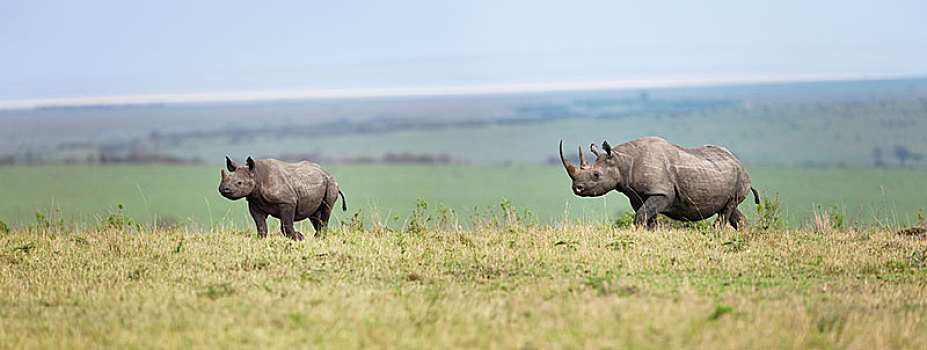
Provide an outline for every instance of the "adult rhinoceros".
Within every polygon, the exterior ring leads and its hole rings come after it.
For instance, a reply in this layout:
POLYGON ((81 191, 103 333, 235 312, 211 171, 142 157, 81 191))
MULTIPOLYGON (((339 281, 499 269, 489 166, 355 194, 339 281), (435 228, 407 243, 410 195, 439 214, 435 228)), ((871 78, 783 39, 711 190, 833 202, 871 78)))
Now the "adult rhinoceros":
POLYGON ((736 207, 746 198, 748 191, 753 191, 755 202, 759 204, 758 194, 751 186, 750 178, 742 163, 729 151, 723 147, 708 145, 695 148, 684 148, 657 137, 646 137, 622 144, 613 148, 606 142, 602 143, 603 153, 593 144, 590 149, 597 157, 594 164, 588 164, 580 147, 580 167, 576 168, 563 157, 562 140, 560 144, 560 154, 563 164, 572 180, 572 188, 575 194, 581 196, 602 196, 612 190, 616 190, 626 195, 635 211, 634 225, 652 227, 657 214, 663 214, 673 219, 685 221, 699 221, 718 214, 716 225, 720 227, 726 222, 736 229, 745 217, 736 207))

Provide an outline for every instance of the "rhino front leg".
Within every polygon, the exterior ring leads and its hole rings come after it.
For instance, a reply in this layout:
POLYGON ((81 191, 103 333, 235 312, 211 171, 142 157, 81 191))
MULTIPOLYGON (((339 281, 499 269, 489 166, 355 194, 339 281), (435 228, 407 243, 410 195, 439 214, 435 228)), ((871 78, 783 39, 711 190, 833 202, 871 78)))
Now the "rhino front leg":
POLYGON ((634 226, 641 227, 646 224, 647 229, 652 229, 657 215, 667 208, 671 202, 666 196, 660 195, 653 196, 650 196, 645 199, 642 206, 636 212, 634 220, 634 226))
POLYGON ((259 238, 265 238, 267 235, 267 229, 266 218, 268 214, 264 212, 249 202, 249 211, 255 223, 257 229, 257 233, 259 238))
POLYGON ((280 220, 281 222, 281 230, 285 236, 297 241, 303 239, 303 235, 295 230, 294 226, 294 222, 296 206, 290 204, 286 204, 281 206, 280 220))

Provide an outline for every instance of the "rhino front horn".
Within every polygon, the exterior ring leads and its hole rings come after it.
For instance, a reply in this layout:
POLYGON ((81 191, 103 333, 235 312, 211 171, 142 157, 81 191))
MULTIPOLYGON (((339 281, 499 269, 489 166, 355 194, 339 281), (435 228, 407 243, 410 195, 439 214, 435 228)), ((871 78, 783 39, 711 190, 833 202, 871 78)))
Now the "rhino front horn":
POLYGON ((560 155, 562 162, 570 177, 572 180, 576 176, 578 171, 577 170, 573 165, 568 162, 563 153, 562 144, 562 139, 560 142, 560 155))

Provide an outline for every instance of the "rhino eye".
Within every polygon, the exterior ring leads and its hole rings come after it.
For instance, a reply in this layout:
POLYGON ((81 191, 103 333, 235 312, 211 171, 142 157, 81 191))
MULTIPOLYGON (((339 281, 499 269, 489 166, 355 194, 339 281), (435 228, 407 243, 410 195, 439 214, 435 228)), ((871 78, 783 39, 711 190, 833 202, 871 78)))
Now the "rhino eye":
POLYGON ((242 184, 242 181, 238 180, 240 181, 237 181, 237 184, 240 185, 242 184))
POLYGON ((599 174, 598 172, 594 172, 593 175, 593 176, 595 179, 599 179, 599 174))

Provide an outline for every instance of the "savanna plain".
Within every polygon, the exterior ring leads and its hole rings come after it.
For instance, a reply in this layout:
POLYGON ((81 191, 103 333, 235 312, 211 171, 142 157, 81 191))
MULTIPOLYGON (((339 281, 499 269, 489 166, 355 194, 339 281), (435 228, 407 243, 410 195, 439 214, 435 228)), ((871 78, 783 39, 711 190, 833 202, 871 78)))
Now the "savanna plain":
POLYGON ((21 227, 0 233, 0 344, 7 348, 112 347, 122 348, 233 347, 360 347, 619 348, 927 348, 927 242, 922 234, 904 235, 885 229, 836 229, 827 225, 792 230, 769 216, 740 231, 714 229, 707 225, 676 225, 667 222, 652 232, 623 225, 538 224, 529 212, 504 203, 471 216, 472 228, 462 229, 458 216, 420 201, 403 228, 396 229, 350 221, 320 238, 295 242, 276 234, 260 241, 249 229, 221 228, 196 230, 139 226, 126 216, 109 215, 100 226, 79 228, 58 225, 21 227))

